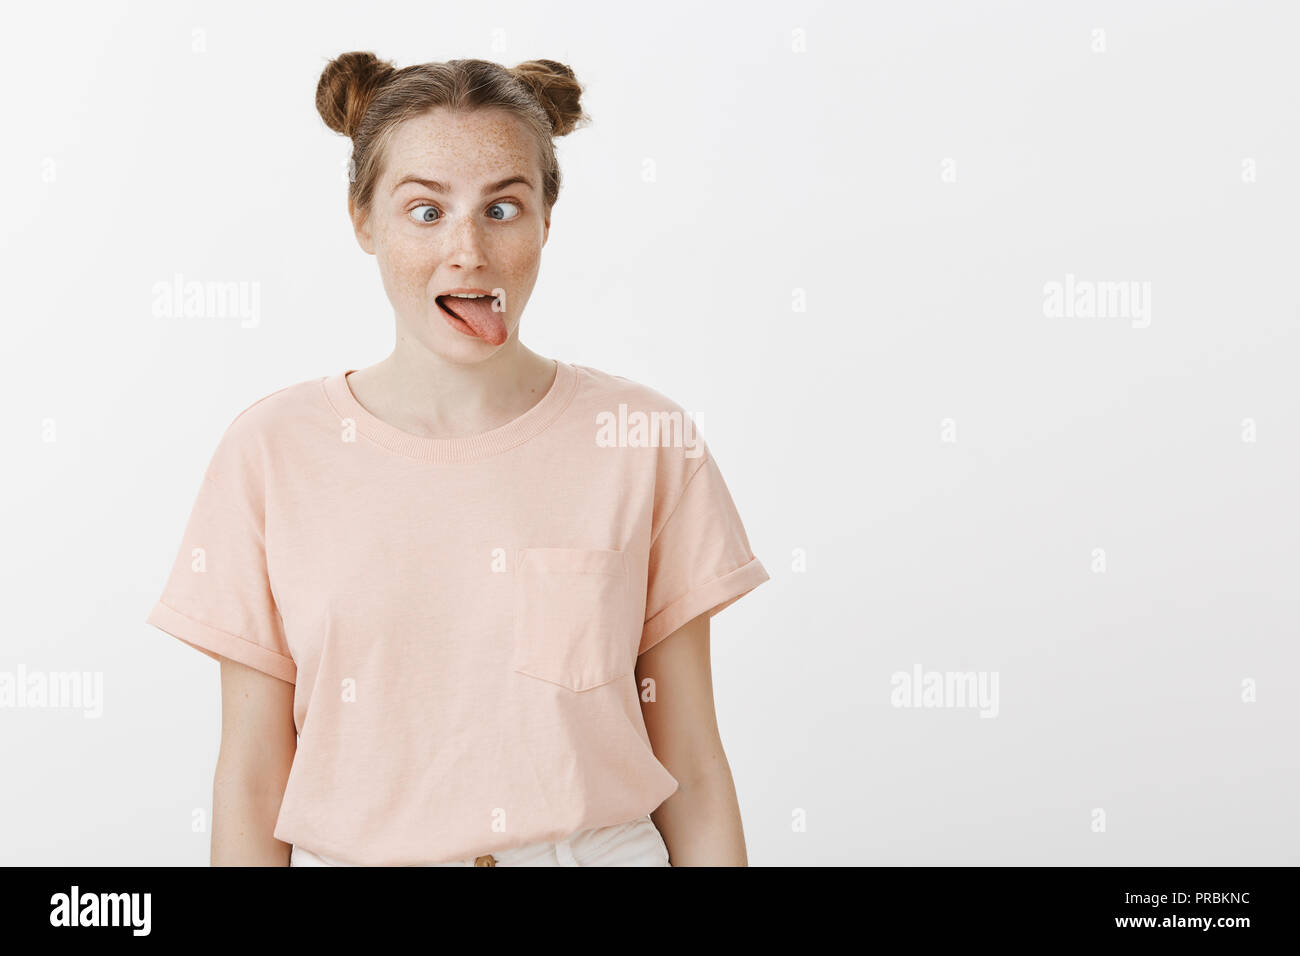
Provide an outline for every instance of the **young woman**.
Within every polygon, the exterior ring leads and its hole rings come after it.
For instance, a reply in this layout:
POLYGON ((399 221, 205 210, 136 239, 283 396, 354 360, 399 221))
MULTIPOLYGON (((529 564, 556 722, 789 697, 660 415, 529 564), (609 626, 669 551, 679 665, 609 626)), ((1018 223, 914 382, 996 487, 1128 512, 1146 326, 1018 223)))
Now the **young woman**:
POLYGON ((518 337, 561 184, 553 142, 584 119, 573 71, 551 60, 530 61, 512 69, 477 59, 395 68, 367 53, 348 53, 328 63, 315 100, 324 122, 353 141, 348 207, 358 243, 376 259, 397 320, 395 349, 380 363, 291 385, 255 402, 233 419, 211 459, 164 592, 146 620, 221 662, 223 727, 214 787, 212 863, 222 865, 745 865, 746 858, 737 800, 713 713, 708 618, 769 578, 754 553, 718 467, 683 408, 645 385, 531 352, 518 337))

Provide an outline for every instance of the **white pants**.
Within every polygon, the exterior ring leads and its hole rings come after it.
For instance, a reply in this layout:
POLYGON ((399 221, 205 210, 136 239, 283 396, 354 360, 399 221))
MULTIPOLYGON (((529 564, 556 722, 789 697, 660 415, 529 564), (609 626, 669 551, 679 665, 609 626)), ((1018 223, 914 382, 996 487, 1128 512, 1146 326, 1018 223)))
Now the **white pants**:
MULTIPOLYGON (((559 842, 538 843, 501 851, 487 856, 427 865, 434 866, 464 866, 487 865, 518 866, 671 866, 668 850, 656 826, 648 814, 635 820, 611 826, 580 831, 559 842)), ((295 844, 291 850, 290 866, 345 866, 350 865, 319 856, 295 844)))

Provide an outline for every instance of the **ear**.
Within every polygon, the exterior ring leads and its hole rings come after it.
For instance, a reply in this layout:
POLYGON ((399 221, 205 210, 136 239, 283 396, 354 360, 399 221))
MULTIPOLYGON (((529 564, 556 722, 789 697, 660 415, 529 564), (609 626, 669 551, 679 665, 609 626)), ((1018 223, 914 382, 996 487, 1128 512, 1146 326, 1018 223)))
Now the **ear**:
POLYGON ((549 215, 544 219, 544 232, 542 244, 544 248, 549 235, 550 218, 549 215))
POLYGON ((375 251, 373 237, 369 226, 368 217, 363 215, 354 205, 353 201, 349 198, 348 207, 349 217, 352 222, 355 235, 360 246, 366 253, 374 255, 375 251))

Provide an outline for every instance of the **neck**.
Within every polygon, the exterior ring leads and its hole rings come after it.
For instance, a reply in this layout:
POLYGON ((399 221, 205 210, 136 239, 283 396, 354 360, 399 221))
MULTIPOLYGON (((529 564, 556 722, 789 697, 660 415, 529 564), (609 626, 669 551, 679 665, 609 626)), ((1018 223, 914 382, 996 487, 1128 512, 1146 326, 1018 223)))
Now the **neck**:
POLYGON ((405 348, 402 341, 385 360, 350 375, 347 381, 358 401, 374 414, 404 430, 434 438, 448 438, 481 433, 515 419, 541 400, 554 378, 554 361, 535 354, 514 337, 487 359, 473 364, 455 364, 425 349, 405 348))

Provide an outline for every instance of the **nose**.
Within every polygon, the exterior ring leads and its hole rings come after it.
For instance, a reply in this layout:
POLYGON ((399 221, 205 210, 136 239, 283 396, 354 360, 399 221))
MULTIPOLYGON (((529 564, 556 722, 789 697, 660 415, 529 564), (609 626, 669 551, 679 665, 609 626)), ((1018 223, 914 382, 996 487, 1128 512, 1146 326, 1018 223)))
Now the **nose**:
POLYGON ((449 231, 446 258, 449 265, 456 265, 467 270, 475 269, 486 264, 486 253, 479 228, 472 220, 464 220, 454 225, 449 231))

